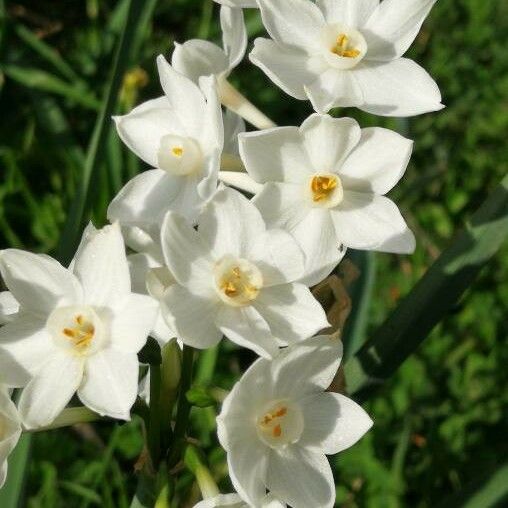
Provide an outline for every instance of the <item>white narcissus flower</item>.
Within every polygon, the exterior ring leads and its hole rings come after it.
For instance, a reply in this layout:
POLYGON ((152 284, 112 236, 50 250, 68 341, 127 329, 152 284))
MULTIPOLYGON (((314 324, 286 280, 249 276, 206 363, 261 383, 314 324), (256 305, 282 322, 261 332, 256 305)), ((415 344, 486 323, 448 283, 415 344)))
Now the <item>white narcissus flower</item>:
POLYGON ((396 133, 382 128, 361 129, 355 120, 348 118, 335 119, 327 115, 312 114, 300 127, 283 127, 263 131, 241 134, 239 138, 241 157, 250 176, 264 186, 253 200, 271 227, 284 227, 300 242, 307 259, 307 284, 314 285, 329 273, 342 257, 339 246, 388 252, 407 253, 414 251, 415 239, 395 204, 383 195, 393 188, 405 172, 412 150, 412 142, 396 133))
POLYGON ((203 500, 196 504, 193 508, 286 508, 286 504, 276 500, 270 493, 257 505, 250 505, 244 502, 238 494, 221 494, 215 497, 203 500))
POLYGON ((334 479, 326 455, 337 453, 355 444, 371 427, 372 421, 363 409, 353 401, 341 394, 326 392, 338 369, 342 354, 341 343, 327 336, 320 336, 289 347, 273 360, 259 359, 247 370, 224 401, 221 412, 217 420, 219 441, 226 451, 230 477, 237 492, 251 505, 258 506, 267 489, 277 498, 295 508, 331 508, 335 499, 334 479))
POLYGON ((19 310, 19 304, 12 294, 8 291, 0 292, 0 326, 13 320, 19 310))
POLYGON ((163 301, 163 314, 169 325, 185 344, 202 349, 216 345, 224 335, 238 344, 251 349, 261 356, 272 357, 278 352, 278 346, 302 340, 329 326, 325 313, 306 286, 295 281, 304 274, 304 256, 296 241, 285 230, 267 229, 258 209, 240 193, 231 189, 223 189, 207 204, 199 218, 198 232, 194 230, 189 223, 175 213, 168 212, 162 227, 161 238, 166 263, 178 283, 167 288, 163 301))
POLYGON ((442 109, 441 96, 438 86, 425 70, 413 61, 402 57, 418 34, 422 24, 436 0, 319 0, 315 3, 309 0, 258 0, 264 24, 273 40, 258 38, 250 55, 251 61, 262 69, 276 84, 292 97, 302 100, 309 99, 317 112, 325 113, 334 107, 356 107, 376 115, 405 117, 442 109))
POLYGON ((201 76, 215 75, 220 80, 227 77, 230 73, 243 59, 247 45, 247 36, 242 9, 222 6, 220 10, 220 19, 223 36, 223 49, 215 44, 205 40, 193 39, 181 44, 176 43, 171 62, 174 69, 188 77, 197 83, 201 76))
POLYGON ((165 93, 163 97, 145 102, 126 115, 115 118, 118 133, 126 145, 153 168, 140 174, 128 182, 111 203, 108 210, 108 218, 112 221, 118 220, 122 225, 148 227, 159 224, 167 210, 174 210, 194 221, 201 207, 216 191, 218 174, 223 146, 223 131, 222 114, 214 77, 201 78, 199 88, 194 82, 171 67, 162 56, 158 56, 157 63, 162 87, 165 93))
POLYGON ((86 406, 99 414, 128 420, 137 392, 139 366, 137 354, 144 344, 156 318, 157 304, 151 297, 132 293, 130 276, 122 237, 118 223, 99 230, 88 229, 69 270, 52 258, 14 249, 8 249, 0 252, 0 271, 7 286, 20 305, 20 311, 14 320, 0 329, 0 382, 12 387, 24 387, 18 406, 24 425, 29 429, 50 424, 65 407, 75 393, 86 406))
POLYGON ((15 447, 21 435, 21 424, 17 409, 4 388, 0 386, 0 488, 4 485, 7 473, 8 465, 6 460, 15 447))

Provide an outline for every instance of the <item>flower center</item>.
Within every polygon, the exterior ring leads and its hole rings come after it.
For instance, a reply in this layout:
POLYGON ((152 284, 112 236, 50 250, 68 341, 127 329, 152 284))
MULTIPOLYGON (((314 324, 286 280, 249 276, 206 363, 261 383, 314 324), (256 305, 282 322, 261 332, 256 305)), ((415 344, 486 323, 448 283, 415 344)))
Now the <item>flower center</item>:
POLYGON ((343 200, 343 190, 341 180, 337 175, 331 174, 318 174, 310 178, 310 193, 312 202, 314 206, 319 206, 329 208, 337 206, 343 200))
POLYGON ((217 263, 214 269, 216 288, 221 299, 226 303, 233 306, 244 306, 250 304, 258 295, 263 283, 262 275, 259 269, 255 265, 244 259, 226 255, 217 263))
POLYGON ((321 34, 322 49, 325 59, 329 65, 341 70, 346 70, 355 67, 363 58, 367 51, 367 44, 365 39, 361 33, 353 28, 340 24, 331 24, 324 27, 321 34))
POLYGON ((298 406, 287 400, 271 401, 258 418, 256 424, 258 435, 262 441, 272 448, 276 448, 297 442, 302 434, 304 422, 301 410, 298 406))
POLYGON ((193 139, 175 135, 167 135, 161 138, 159 149, 157 154, 158 164, 159 168, 164 170, 173 175, 180 176, 185 176, 196 172, 202 167, 203 159, 202 153, 199 144, 193 139))
POLYGON ((345 34, 341 34, 337 37, 335 45, 331 49, 332 53, 334 53, 341 57, 352 58, 357 58, 360 54, 360 50, 350 47, 350 38, 345 34))
POLYGON ((104 335, 104 324, 96 313, 91 307, 79 306, 61 307, 56 309, 50 314, 46 326, 56 343, 74 354, 83 355, 96 351, 103 341, 104 335))

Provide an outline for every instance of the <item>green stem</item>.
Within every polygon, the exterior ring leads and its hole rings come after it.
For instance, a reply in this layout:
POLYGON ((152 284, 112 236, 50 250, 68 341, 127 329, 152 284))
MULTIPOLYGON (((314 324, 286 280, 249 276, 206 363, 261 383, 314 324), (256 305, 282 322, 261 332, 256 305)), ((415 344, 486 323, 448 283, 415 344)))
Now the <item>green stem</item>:
POLYGON ((148 432, 148 445, 154 468, 157 471, 160 457, 161 439, 161 418, 160 397, 161 375, 161 369, 160 365, 152 364, 150 367, 150 422, 148 432))
POLYGON ((173 436, 173 442, 168 455, 168 468, 171 470, 179 461, 185 448, 185 433, 188 423, 191 405, 185 396, 190 387, 192 382, 193 359, 194 351, 190 346, 183 345, 182 374, 178 402, 176 419, 173 436))

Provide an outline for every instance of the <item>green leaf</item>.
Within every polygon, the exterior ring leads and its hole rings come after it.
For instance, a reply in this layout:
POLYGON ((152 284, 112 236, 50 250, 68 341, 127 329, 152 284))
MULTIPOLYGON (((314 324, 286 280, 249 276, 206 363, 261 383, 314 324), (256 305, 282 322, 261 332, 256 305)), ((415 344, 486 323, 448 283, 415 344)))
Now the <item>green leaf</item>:
POLYGON ((17 508, 22 505, 22 500, 23 490, 27 469, 27 464, 29 459, 32 435, 27 433, 23 433, 15 449, 8 459, 8 473, 6 482, 0 491, 0 506, 3 508, 17 508))
POLYGON ((409 294, 372 337, 345 366, 348 390, 360 398, 367 396, 371 389, 392 375, 405 359, 414 352, 436 324, 447 314, 474 280, 482 268, 497 252, 508 235, 508 174, 472 217, 468 225, 443 252, 409 294))
POLYGON ((439 508, 488 508, 498 506, 507 506, 502 503, 508 501, 508 463, 505 463, 493 470, 486 473, 477 481, 466 487, 463 492, 445 499, 439 506, 439 508))
POLYGON ((31 67, 24 67, 12 64, 4 64, 1 69, 7 77, 30 89, 34 89, 57 94, 66 98, 86 108, 97 110, 100 105, 96 98, 88 91, 78 84, 71 84, 49 73, 39 69, 31 67))
POLYGON ((375 253, 366 251, 350 251, 347 255, 348 259, 357 267, 360 272, 359 278, 348 289, 350 296, 352 305, 350 314, 346 322, 343 334, 344 354, 344 362, 356 353, 366 341, 369 311, 375 278, 375 253))
POLYGON ((141 12, 144 5, 144 0, 130 0, 128 13, 116 53, 112 72, 102 105, 88 149, 82 176, 78 183, 78 187, 72 203, 70 212, 66 222, 58 252, 59 259, 65 263, 70 261, 79 241, 84 222, 88 219, 93 203, 89 194, 90 184, 100 165, 112 124, 111 116, 115 108, 123 77, 129 65, 131 43, 136 32, 141 12))

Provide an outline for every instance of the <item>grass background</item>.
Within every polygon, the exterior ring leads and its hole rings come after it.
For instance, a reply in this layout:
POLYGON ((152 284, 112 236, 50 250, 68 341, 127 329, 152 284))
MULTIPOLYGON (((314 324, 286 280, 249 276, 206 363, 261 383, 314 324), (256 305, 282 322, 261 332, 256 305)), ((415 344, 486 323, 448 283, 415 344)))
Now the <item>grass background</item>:
MULTIPOLYGON (((333 459, 338 487, 337 505, 346 507, 451 506, 473 486, 499 473, 506 484, 508 384, 507 312, 508 304, 508 249, 506 244, 455 308, 366 407, 375 420, 375 427, 359 444, 333 459)), ((0 245, 54 253, 81 174, 86 151, 109 76, 115 45, 123 24, 127 4, 126 0, 1 1, 0 9, 0 245)), ((508 29, 508 3, 491 0, 439 1, 408 55, 424 66, 440 84, 446 110, 407 120, 384 119, 352 110, 340 112, 357 118, 363 126, 377 125, 392 128, 415 140, 414 155, 404 180, 392 194, 417 234, 418 248, 414 256, 375 255, 375 283, 368 316, 368 331, 374 330, 416 282, 457 231, 508 171, 508 53, 505 46, 508 29)), ((24 507, 128 507, 136 484, 134 466, 143 446, 138 420, 128 424, 86 426, 34 436, 24 507)), ((117 111, 127 112, 134 104, 161 94, 154 66, 157 53, 169 55, 173 42, 199 37, 219 42, 218 7, 209 0, 146 0, 143 15, 154 6, 154 14, 133 41, 129 79, 125 80, 117 111)), ((280 125, 299 124, 311 111, 310 106, 284 95, 257 69, 246 61, 233 73, 232 80, 245 94, 280 125)), ((96 223, 104 223, 107 202, 127 179, 145 167, 123 147, 113 132, 101 157, 90 187, 96 223)), ((204 444, 218 478, 224 478, 224 455, 213 440, 213 410, 194 410, 191 434, 204 444)), ((223 345, 219 353, 216 378, 221 386, 229 387, 253 357, 223 345)), ((248 11, 247 22, 251 38, 263 31, 256 11, 248 11)), ((185 492, 193 480, 185 471, 180 475, 179 492, 185 492)), ((206 382, 205 361, 199 376, 206 382)), ((484 497, 478 507, 493 505, 484 497)))

